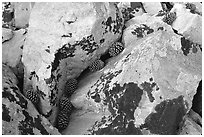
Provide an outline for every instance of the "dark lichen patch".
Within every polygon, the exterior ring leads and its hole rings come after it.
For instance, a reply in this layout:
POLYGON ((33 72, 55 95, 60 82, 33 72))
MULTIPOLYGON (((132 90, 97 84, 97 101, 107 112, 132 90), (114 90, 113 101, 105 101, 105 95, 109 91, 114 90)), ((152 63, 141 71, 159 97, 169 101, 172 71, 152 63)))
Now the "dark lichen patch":
POLYGON ((157 105, 155 108, 156 113, 151 113, 145 120, 145 124, 141 125, 140 129, 141 128, 147 128, 150 132, 154 134, 169 135, 176 135, 179 127, 179 125, 182 121, 184 115, 186 114, 187 110, 185 107, 184 103, 183 96, 178 96, 180 97, 170 100, 166 100, 157 105))
POLYGON ((160 27, 156 30, 164 30, 164 28, 162 27, 160 27))
POLYGON ((181 47, 182 45, 181 50, 182 50, 184 55, 187 56, 190 52, 192 49, 192 53, 197 53, 200 48, 201 51, 200 46, 201 45, 192 42, 184 37, 182 37, 181 40, 181 47))
POLYGON ((38 129, 42 135, 48 135, 49 134, 42 124, 41 123, 42 120, 41 119, 39 115, 38 116, 37 118, 34 118, 34 127, 38 129))
POLYGON ((10 89, 9 89, 5 87, 4 88, 2 94, 2 98, 6 98, 11 102, 13 102, 19 105, 23 108, 27 109, 27 102, 28 104, 27 100, 24 99, 22 95, 21 96, 18 90, 18 88, 14 87, 10 87, 10 89), (19 100, 18 102, 15 97, 16 96, 19 100), (14 93, 15 95, 14 97, 14 93))
POLYGON ((65 34, 60 37, 67 37, 71 38, 72 37, 72 33, 67 33, 69 34, 65 34))
POLYGON ((118 34, 122 33, 123 21, 122 17, 119 16, 119 10, 116 4, 114 4, 116 11, 116 17, 115 21, 114 19, 111 18, 113 17, 108 17, 106 21, 102 21, 102 22, 101 24, 105 26, 105 32, 103 34, 107 33, 108 32, 113 32, 114 34, 118 34))
POLYGON ((2 5, 2 9, 4 6, 4 10, 2 12, 2 27, 7 28, 11 28, 12 24, 13 26, 14 13, 13 9, 11 5, 11 2, 3 2, 2 5))
POLYGON ((138 105, 141 99, 143 92, 138 86, 137 84, 130 82, 132 83, 125 84, 122 87, 118 84, 114 84, 114 86, 112 90, 108 91, 105 88, 104 91, 105 95, 104 104, 107 104, 110 112, 111 113, 111 117, 107 120, 103 119, 99 122, 95 124, 95 127, 98 127, 98 129, 94 129, 92 133, 92 134, 96 134, 105 135, 103 134, 111 135, 116 134, 114 135, 127 134, 142 134, 140 130, 141 129, 135 128, 133 121, 134 121, 134 112, 138 105), (112 122, 104 128, 100 127, 106 123, 106 121, 112 122))
POLYGON ((18 128, 21 135, 34 135, 33 130, 34 125, 33 120, 33 119, 29 114, 27 111, 23 110, 22 111, 22 112, 25 117, 25 119, 19 122, 18 128))
POLYGON ((192 14, 196 14, 196 12, 199 16, 201 14, 197 12, 196 11, 196 5, 192 3, 189 3, 189 2, 184 5, 186 5, 186 9, 190 9, 190 11, 192 14))
POLYGON ((3 109, 2 114, 2 120, 5 121, 10 122, 11 118, 9 114, 10 112, 8 108, 7 108, 5 104, 2 104, 2 111, 3 109))
POLYGON ((181 48, 183 52, 183 54, 187 56, 188 55, 190 50, 192 47, 191 42, 187 39, 184 38, 186 37, 182 37, 181 39, 181 43, 182 47, 181 48))
POLYGON ((45 49, 46 52, 50 53, 50 49, 45 49))
POLYGON ((105 41, 104 37, 103 39, 100 40, 100 44, 104 43, 105 41))
POLYGON ((93 96, 90 97, 93 99, 94 99, 94 101, 98 103, 101 102, 101 99, 99 94, 97 93, 93 96))
POLYGON ((135 35, 139 38, 142 38, 147 35, 154 32, 154 30, 147 26, 148 25, 142 24, 140 26, 135 28, 131 33, 134 35, 135 35))
POLYGON ((72 45, 68 43, 68 44, 63 45, 62 48, 58 49, 56 53, 55 54, 55 58, 53 63, 52 61, 52 68, 51 72, 55 71, 59 65, 60 61, 61 60, 69 57, 73 57, 75 56, 74 53, 76 49, 75 48, 76 45, 72 45))
POLYGON ((89 54, 94 52, 99 46, 98 45, 94 40, 94 39, 93 35, 91 35, 87 37, 82 39, 81 41, 77 43, 79 45, 81 46, 79 47, 83 48, 81 49, 87 52, 87 55, 89 55, 89 54))
POLYGON ((35 71, 32 71, 30 74, 29 80, 30 79, 31 81, 32 77, 36 77, 36 78, 39 82, 39 78, 35 71))
POLYGON ((27 109, 27 105, 28 103, 26 99, 25 99, 21 93, 18 92, 21 92, 17 89, 19 88, 13 87, 10 88, 14 90, 13 91, 18 99, 19 101, 16 100, 16 103, 22 107, 22 108, 27 109))
POLYGON ((144 91, 146 91, 149 98, 150 102, 153 102, 155 99, 152 94, 153 89, 156 85, 156 83, 155 82, 151 83, 149 83, 145 81, 145 82, 141 84, 142 87, 144 91))
POLYGON ((16 99, 13 94, 12 95, 8 88, 4 87, 3 90, 2 94, 2 98, 6 98, 11 102, 15 102, 16 100, 16 99))

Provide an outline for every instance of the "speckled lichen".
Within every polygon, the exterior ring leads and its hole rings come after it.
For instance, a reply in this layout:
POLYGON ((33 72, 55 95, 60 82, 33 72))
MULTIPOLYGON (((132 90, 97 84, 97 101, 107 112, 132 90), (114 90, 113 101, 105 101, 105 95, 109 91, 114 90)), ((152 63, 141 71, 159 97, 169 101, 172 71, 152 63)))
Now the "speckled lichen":
POLYGON ((132 34, 137 36, 139 38, 143 38, 145 36, 154 32, 154 30, 148 26, 144 24, 142 24, 138 26, 132 31, 131 32, 132 34))

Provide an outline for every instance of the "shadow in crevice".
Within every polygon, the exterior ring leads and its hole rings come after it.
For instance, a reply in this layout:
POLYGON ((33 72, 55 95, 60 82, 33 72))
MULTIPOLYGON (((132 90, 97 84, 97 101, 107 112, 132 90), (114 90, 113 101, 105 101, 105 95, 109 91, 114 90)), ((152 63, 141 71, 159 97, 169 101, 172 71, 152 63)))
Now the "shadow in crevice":
POLYGON ((198 87, 197 88, 197 92, 194 96, 192 104, 192 109, 202 117, 202 80, 201 80, 198 87))

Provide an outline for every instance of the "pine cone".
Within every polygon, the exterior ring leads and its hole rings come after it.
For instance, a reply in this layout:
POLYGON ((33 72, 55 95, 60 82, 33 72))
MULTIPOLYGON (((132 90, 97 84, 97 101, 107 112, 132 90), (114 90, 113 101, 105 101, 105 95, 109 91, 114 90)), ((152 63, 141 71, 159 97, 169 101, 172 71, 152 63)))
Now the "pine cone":
POLYGON ((68 115, 63 111, 61 111, 58 115, 58 130, 61 130, 59 131, 66 129, 69 123, 70 119, 69 115, 68 115))
POLYGON ((92 73, 93 72, 97 71, 103 68, 105 64, 104 63, 104 62, 100 60, 95 60, 97 61, 92 62, 90 66, 89 65, 89 69, 92 73))
POLYGON ((65 95, 68 97, 72 95, 77 88, 77 84, 78 84, 77 80, 73 78, 74 79, 70 79, 66 82, 65 89, 65 95))
POLYGON ((115 56, 116 56, 124 50, 124 48, 123 44, 119 42, 116 42, 110 46, 109 51, 110 56, 114 57, 115 56))
POLYGON ((37 104, 39 101, 40 100, 38 95, 35 91, 34 93, 34 90, 28 89, 30 90, 27 90, 25 94, 26 94, 26 96, 33 104, 37 104))
POLYGON ((73 107, 73 106, 70 101, 67 97, 64 97, 60 99, 59 103, 59 107, 60 111, 63 111, 68 112, 66 114, 70 113, 72 111, 73 107))

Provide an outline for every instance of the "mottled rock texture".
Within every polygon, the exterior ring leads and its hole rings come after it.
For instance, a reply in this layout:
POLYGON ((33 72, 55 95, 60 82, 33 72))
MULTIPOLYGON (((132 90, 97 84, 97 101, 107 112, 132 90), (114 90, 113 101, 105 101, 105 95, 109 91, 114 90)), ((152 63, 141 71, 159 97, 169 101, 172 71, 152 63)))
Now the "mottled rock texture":
POLYGON ((158 19, 153 21, 151 18, 147 21, 143 20, 135 26, 135 31, 128 29, 124 31, 124 34, 130 31, 129 35, 122 36, 125 44, 125 49, 117 57, 111 58, 103 69, 95 73, 88 76, 79 83, 78 88, 75 93, 71 98, 71 101, 78 110, 72 114, 70 124, 63 134, 137 134, 178 134, 178 130, 183 118, 190 109, 192 105, 192 101, 199 83, 202 77, 202 52, 198 46, 195 47, 196 49, 186 47, 187 45, 182 42, 183 37, 174 33, 170 26, 158 19))
POLYGON ((17 86, 18 81, 16 77, 12 71, 9 67, 3 64, 2 67, 2 119, 2 134, 5 135, 41 135, 56 134, 60 134, 57 130, 57 129, 52 126, 48 121, 46 118, 39 114, 31 102, 24 97, 17 86))
POLYGON ((66 81, 70 78, 77 78, 83 70, 87 68, 90 62, 100 57, 101 54, 105 53, 110 45, 115 41, 120 38, 122 32, 123 22, 120 11, 117 7, 116 3, 35 3, 31 13, 29 22, 28 35, 25 42, 25 47, 23 50, 23 62, 25 66, 25 90, 28 83, 31 83, 36 90, 40 91, 41 97, 42 113, 48 117, 53 122, 56 116, 56 104, 64 89, 66 81))

